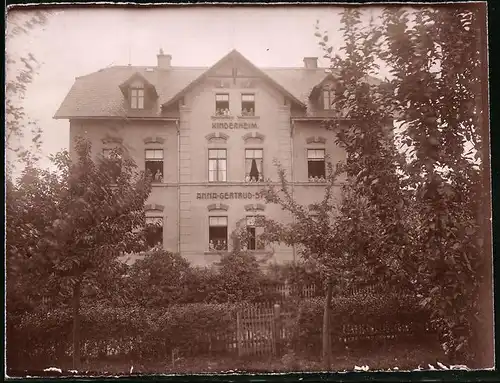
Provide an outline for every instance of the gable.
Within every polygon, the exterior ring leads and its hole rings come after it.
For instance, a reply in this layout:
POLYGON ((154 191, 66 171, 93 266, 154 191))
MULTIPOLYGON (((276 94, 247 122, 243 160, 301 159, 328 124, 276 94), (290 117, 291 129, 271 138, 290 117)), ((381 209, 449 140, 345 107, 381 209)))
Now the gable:
POLYGON ((337 79, 333 76, 334 75, 328 74, 318 83, 314 86, 309 96, 311 99, 320 96, 320 92, 325 89, 334 89, 336 86, 337 79))
POLYGON ((219 64, 218 66, 211 68, 207 74, 210 77, 234 77, 238 78, 261 77, 260 73, 253 68, 249 65, 240 59, 236 58, 232 58, 228 60, 219 64))
POLYGON ((262 80, 262 75, 253 67, 237 58, 233 58, 211 68, 206 74, 206 79, 204 82, 215 88, 256 88, 262 80))
POLYGON ((135 80, 129 83, 129 87, 132 88, 141 88, 145 86, 144 82, 138 79, 135 79, 135 80))
POLYGON ((302 108, 306 108, 306 104, 292 94, 263 71, 255 66, 237 51, 233 50, 228 54, 207 70, 195 80, 169 100, 161 106, 166 107, 179 100, 185 94, 203 81, 211 80, 213 87, 225 88, 233 86, 244 87, 255 87, 255 81, 265 81, 282 93, 294 103, 302 108))
POLYGON ((125 97, 128 97, 128 93, 129 89, 134 88, 144 88, 149 94, 155 98, 158 97, 158 94, 155 86, 148 81, 145 77, 138 72, 136 72, 124 82, 119 86, 121 90, 125 97))

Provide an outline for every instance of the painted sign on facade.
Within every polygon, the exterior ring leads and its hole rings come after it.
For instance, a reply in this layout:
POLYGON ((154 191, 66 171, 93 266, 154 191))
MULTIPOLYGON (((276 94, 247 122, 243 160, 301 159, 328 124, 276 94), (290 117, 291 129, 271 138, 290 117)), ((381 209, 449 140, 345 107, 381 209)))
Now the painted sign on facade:
POLYGON ((237 199, 241 200, 242 199, 260 199, 260 192, 251 193, 253 192, 216 192, 202 193, 198 192, 196 195, 196 199, 212 199, 210 200, 219 199, 223 199, 228 200, 237 199))
POLYGON ((255 122, 212 122, 212 129, 258 129, 258 124, 255 122))

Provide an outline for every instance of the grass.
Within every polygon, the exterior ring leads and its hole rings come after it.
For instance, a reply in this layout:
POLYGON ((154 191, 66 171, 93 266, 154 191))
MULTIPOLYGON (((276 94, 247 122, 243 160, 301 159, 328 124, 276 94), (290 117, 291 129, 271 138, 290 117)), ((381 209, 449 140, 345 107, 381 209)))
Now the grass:
MULTIPOLYGON (((231 373, 304 372, 317 372, 324 371, 320 358, 309 355, 299 355, 287 354, 280 358, 264 356, 249 358, 238 358, 234 356, 200 357, 186 357, 178 359, 173 366, 171 360, 140 361, 134 361, 122 359, 106 359, 83 362, 80 371, 87 375, 128 375, 133 365, 133 374, 160 374, 231 373)), ((429 363, 435 365, 437 361, 446 362, 445 357, 438 344, 419 344, 414 342, 403 344, 394 344, 381 347, 336 350, 332 354, 332 363, 330 371, 354 370, 354 366, 369 366, 370 370, 385 370, 396 367, 401 371, 414 369, 420 366, 426 368, 429 363)), ((66 371, 71 370, 71 364, 69 360, 54 366, 66 371)))

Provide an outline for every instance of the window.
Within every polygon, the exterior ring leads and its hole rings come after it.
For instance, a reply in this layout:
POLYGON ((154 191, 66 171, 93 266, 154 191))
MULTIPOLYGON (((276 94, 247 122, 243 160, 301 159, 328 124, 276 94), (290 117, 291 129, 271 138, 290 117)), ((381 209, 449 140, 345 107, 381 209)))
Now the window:
POLYGON ((109 165, 109 174, 113 181, 116 182, 121 172, 121 154, 115 149, 103 149, 102 152, 103 156, 106 160, 110 161, 109 165))
POLYGON ((227 179, 227 168, 226 149, 209 149, 209 182, 225 182, 227 179))
POLYGON ((325 149, 308 149, 307 155, 308 161, 308 177, 310 181, 325 180, 325 149))
POLYGON ((259 226, 258 220, 259 216, 247 216, 246 220, 247 238, 247 250, 259 250, 263 249, 263 244, 259 240, 259 235, 263 233, 263 228, 259 226))
POLYGON ((130 96, 131 102, 131 108, 134 109, 144 109, 144 89, 140 88, 131 88, 130 92, 131 98, 130 96))
POLYGON ((317 212, 311 212, 309 215, 312 220, 316 222, 318 222, 319 218, 319 213, 317 212))
POLYGON ((216 103, 215 107, 216 111, 216 116, 228 116, 230 115, 229 108, 229 94, 216 94, 216 103))
POLYGON ((255 95, 253 94, 242 94, 241 103, 241 110, 242 108, 241 115, 244 116, 255 116, 255 95))
POLYGON ((323 108, 326 110, 330 110, 334 109, 333 103, 334 99, 334 92, 330 89, 324 89, 323 92, 323 108))
POLYGON ((112 158, 115 153, 113 153, 114 151, 114 149, 103 149, 102 152, 104 158, 108 159, 112 159, 112 158))
POLYGON ((214 251, 227 250, 227 223, 228 221, 226 216, 210 216, 209 219, 209 250, 214 251))
POLYGON ((263 149, 245 149, 245 182, 264 182, 263 175, 263 149))
POLYGON ((145 167, 146 171, 150 172, 153 178, 153 182, 163 182, 163 149, 145 149, 145 167))
POLYGON ((146 217, 146 224, 145 235, 146 243, 150 248, 163 245, 163 219, 160 217, 146 217))

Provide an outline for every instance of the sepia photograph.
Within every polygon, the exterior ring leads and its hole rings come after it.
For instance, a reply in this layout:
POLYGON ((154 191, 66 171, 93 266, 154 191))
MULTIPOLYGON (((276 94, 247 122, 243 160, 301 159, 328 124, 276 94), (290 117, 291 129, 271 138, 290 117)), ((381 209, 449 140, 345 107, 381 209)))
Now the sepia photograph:
POLYGON ((487 2, 448 3, 320 4, 163 4, 51 5, 11 6, 6 12, 5 187, 5 376, 10 378, 221 374, 388 372, 458 373, 494 369, 493 263, 488 74, 487 2))

